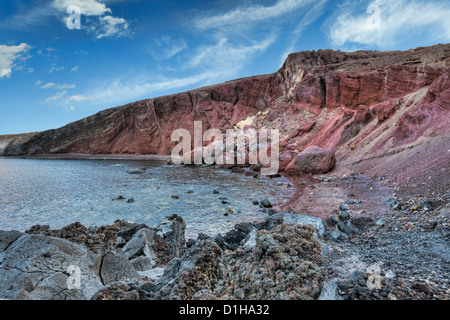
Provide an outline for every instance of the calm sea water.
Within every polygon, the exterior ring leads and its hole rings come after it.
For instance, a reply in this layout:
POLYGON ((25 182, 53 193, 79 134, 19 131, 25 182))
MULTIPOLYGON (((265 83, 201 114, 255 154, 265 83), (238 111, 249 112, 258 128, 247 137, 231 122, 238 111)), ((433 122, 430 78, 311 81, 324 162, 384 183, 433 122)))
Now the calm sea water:
POLYGON ((10 159, 0 158, 0 230, 15 230, 24 231, 37 224, 46 224, 53 228, 60 228, 76 221, 88 226, 99 226, 112 223, 118 219, 155 226, 166 217, 175 213, 183 217, 187 222, 186 238, 194 238, 201 232, 211 235, 228 232, 236 223, 262 220, 268 215, 260 211, 259 207, 252 204, 253 200, 269 199, 274 203, 281 203, 293 192, 293 188, 286 188, 287 181, 283 179, 253 178, 208 167, 173 167, 157 161, 97 160, 60 160, 10 159), (147 168, 145 174, 139 175, 128 173, 142 167, 147 168), (112 201, 121 195, 127 199, 134 198, 134 202, 112 201), (238 212, 224 217, 229 207, 238 212), (177 195, 181 199, 172 199, 170 195, 177 195), (224 197, 229 204, 221 203, 224 197), (213 194, 214 189, 218 190, 220 194, 213 194))

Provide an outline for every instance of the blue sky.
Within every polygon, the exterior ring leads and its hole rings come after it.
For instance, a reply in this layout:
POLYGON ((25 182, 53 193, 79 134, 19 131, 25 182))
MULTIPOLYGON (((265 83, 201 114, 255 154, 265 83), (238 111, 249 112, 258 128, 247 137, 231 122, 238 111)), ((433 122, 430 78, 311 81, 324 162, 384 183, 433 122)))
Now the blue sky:
POLYGON ((429 1, 377 0, 373 1, 291 0, 218 0, 214 1, 100 0, 1 0, 0 5, 0 134, 29 132, 57 128, 105 109, 134 101, 178 92, 248 76, 276 72, 289 52, 330 48, 346 51, 365 49, 384 50, 401 50, 450 42, 450 1, 429 1), (67 13, 69 5, 77 5, 81 11, 81 29, 68 29, 66 20, 73 12, 67 13))

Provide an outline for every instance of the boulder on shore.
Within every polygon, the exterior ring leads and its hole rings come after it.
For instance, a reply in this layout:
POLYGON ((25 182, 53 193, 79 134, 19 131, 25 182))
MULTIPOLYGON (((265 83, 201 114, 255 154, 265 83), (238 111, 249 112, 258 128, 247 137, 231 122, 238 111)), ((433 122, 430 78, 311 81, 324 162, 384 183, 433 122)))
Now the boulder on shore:
POLYGON ((293 174, 322 174, 330 172, 334 167, 336 163, 335 155, 333 151, 315 146, 311 146, 299 154, 289 163, 285 169, 286 173, 293 174))

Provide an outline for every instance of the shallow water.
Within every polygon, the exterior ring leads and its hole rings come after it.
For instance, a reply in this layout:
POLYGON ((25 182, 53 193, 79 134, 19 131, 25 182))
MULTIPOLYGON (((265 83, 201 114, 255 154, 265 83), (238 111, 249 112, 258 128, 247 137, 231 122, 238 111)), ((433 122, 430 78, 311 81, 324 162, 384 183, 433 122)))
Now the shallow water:
POLYGON ((155 226, 166 217, 175 213, 183 217, 187 223, 186 238, 195 238, 200 232, 210 235, 224 233, 240 222, 261 221, 268 215, 252 204, 253 200, 269 199, 274 203, 280 203, 293 193, 293 189, 280 185, 288 183, 285 179, 253 178, 209 167, 198 167, 168 166, 164 162, 150 161, 104 160, 64 160, 8 159, 0 158, 0 230, 16 230, 23 231, 36 224, 47 225, 54 229, 78 221, 87 226, 99 226, 112 223, 118 219, 155 226), (145 174, 129 174, 142 167, 148 168, 145 174), (224 217, 229 206, 238 212, 224 217), (126 200, 119 201, 115 200, 118 196, 123 196, 126 200), (128 198, 134 198, 134 203, 126 203, 128 198), (172 199, 170 195, 177 195, 181 199, 172 199), (224 197, 230 204, 221 204, 224 197), (214 189, 218 190, 220 194, 213 194, 214 189))

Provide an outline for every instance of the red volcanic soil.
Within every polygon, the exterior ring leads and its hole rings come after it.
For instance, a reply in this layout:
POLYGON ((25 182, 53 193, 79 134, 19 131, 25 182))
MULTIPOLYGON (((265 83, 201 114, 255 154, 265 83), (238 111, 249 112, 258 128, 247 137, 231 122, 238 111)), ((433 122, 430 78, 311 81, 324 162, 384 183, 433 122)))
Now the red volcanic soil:
POLYGON ((335 152, 336 167, 329 175, 337 175, 364 172, 371 176, 383 176, 397 192, 422 194, 436 192, 448 192, 450 184, 449 174, 450 152, 450 44, 403 51, 380 52, 372 51, 345 52, 329 50, 308 51, 290 54, 280 70, 272 74, 240 79, 178 94, 134 102, 126 105, 102 111, 97 114, 57 129, 21 137, 16 136, 0 137, 0 154, 7 156, 74 153, 89 154, 168 155, 177 142, 171 142, 171 134, 175 129, 184 128, 193 132, 193 121, 203 121, 203 130, 214 128, 225 130, 252 116, 251 127, 279 128, 282 139, 280 149, 283 169, 301 152, 314 145, 335 152))

